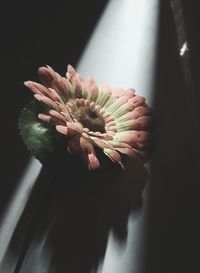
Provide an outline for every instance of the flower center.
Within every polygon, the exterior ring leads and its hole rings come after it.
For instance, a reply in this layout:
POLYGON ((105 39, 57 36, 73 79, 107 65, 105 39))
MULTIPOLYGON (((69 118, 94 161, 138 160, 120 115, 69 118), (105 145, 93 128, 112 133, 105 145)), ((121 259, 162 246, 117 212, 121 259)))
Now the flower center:
POLYGON ((94 110, 93 111, 90 107, 84 106, 80 106, 82 107, 78 107, 73 114, 79 121, 83 126, 87 128, 91 131, 103 133, 105 133, 105 123, 103 118, 94 110))

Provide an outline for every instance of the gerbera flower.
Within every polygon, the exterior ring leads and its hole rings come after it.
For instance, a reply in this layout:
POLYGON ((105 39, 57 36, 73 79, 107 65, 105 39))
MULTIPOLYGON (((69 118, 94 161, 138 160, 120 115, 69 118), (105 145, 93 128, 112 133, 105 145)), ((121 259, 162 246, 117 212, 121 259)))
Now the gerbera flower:
POLYGON ((49 66, 39 68, 39 77, 42 84, 30 81, 25 82, 25 85, 35 93, 35 98, 47 107, 48 113, 40 113, 38 117, 43 121, 55 124, 57 131, 66 136, 66 144, 68 152, 72 154, 79 154, 87 165, 90 171, 100 167, 100 161, 96 153, 97 147, 103 151, 112 161, 124 167, 123 161, 124 155, 136 158, 143 163, 148 159, 148 149, 151 138, 151 110, 145 102, 145 98, 137 95, 133 89, 115 88, 108 86, 98 86, 92 78, 83 79, 70 64, 68 66, 66 77, 62 77, 49 66))

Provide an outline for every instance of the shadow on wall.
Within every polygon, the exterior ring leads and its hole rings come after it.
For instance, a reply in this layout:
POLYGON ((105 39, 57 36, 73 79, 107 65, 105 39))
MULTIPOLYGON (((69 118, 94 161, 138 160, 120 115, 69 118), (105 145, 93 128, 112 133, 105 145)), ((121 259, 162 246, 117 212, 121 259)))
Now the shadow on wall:
POLYGON ((1 36, 0 51, 1 57, 0 78, 1 99, 4 103, 1 104, 2 115, 7 118, 2 118, 1 125, 4 130, 1 134, 1 156, 3 159, 3 167, 1 170, 1 175, 2 179, 0 195, 1 204, 0 209, 0 216, 10 197, 15 189, 22 174, 26 163, 30 155, 23 143, 19 134, 18 125, 18 119, 21 109, 32 99, 32 95, 23 84, 24 80, 32 79, 38 82, 37 71, 38 67, 48 64, 52 66, 60 73, 64 74, 68 63, 75 65, 78 61, 79 57, 97 22, 108 1, 89 0, 83 1, 66 1, 62 0, 57 3, 54 1, 40 0, 28 1, 21 0, 18 3, 12 2, 12 9, 10 3, 5 2, 1 4, 0 28, 1 36))
POLYGON ((33 193, 26 209, 19 223, 11 242, 9 251, 14 256, 20 251, 20 255, 14 272, 27 273, 25 272, 34 273, 38 272, 59 273, 69 272, 76 273, 87 273, 97 269, 103 261, 107 245, 108 235, 111 230, 119 243, 120 247, 126 247, 127 227, 129 214, 138 211, 142 204, 141 194, 146 176, 143 169, 137 161, 131 162, 126 173, 119 167, 113 166, 109 159, 105 163, 107 167, 106 171, 99 171, 96 173, 92 173, 85 171, 85 167, 76 159, 72 160, 71 156, 66 158, 60 163, 53 176, 47 177, 55 164, 45 167, 37 183, 37 187, 33 193), (28 227, 28 232, 24 233, 24 227, 28 227), (134 172, 134 179, 132 175, 134 172))
POLYGON ((200 239, 199 232, 199 210, 200 206, 199 197, 199 178, 197 165, 199 161, 198 148, 199 145, 196 136, 196 121, 193 114, 194 110, 192 106, 192 90, 185 90, 184 82, 179 53, 178 50, 174 22, 168 1, 163 1, 161 12, 157 70, 156 89, 154 101, 155 111, 155 115, 157 119, 156 146, 152 162, 151 178, 149 194, 148 216, 148 220, 146 228, 146 256, 144 260, 144 273, 168 273, 199 272, 199 264, 198 260, 200 239))

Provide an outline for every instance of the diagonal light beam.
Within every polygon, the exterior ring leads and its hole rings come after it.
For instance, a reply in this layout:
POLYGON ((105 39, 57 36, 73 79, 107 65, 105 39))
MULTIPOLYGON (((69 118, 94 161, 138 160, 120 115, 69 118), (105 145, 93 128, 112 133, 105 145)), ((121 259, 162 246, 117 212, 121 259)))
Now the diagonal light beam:
MULTIPOLYGON (((156 46, 158 19, 159 0, 111 0, 108 5, 95 30, 79 62, 77 69, 82 75, 92 75, 99 84, 106 83, 117 86, 132 87, 136 89, 138 94, 143 95, 147 98, 148 103, 152 104, 153 90, 154 68, 156 53, 156 46)), ((98 271, 103 273, 134 272, 139 273, 139 267, 138 258, 141 253, 142 231, 144 217, 144 213, 136 218, 133 214, 129 220, 129 230, 126 250, 122 252, 112 233, 110 233, 108 245, 104 261, 98 271)), ((16 227, 41 168, 41 166, 36 160, 32 160, 29 165, 23 179, 21 180, 17 189, 5 213, 5 217, 1 218, 0 237, 0 262, 5 255, 9 242, 16 227)))
MULTIPOLYGON (((108 83, 111 85, 135 88, 137 93, 146 97, 149 104, 153 103, 154 72, 155 66, 158 28, 159 0, 111 0, 108 5, 106 10, 94 32, 82 56, 77 69, 82 75, 92 75, 98 83, 108 83)), ((143 209, 142 214, 136 216, 132 215, 129 219, 127 245, 125 250, 119 246, 111 231, 104 261, 98 271, 104 273, 116 273, 127 272, 125 273, 141 272, 140 262, 140 258, 143 254, 143 230, 145 218, 143 209)))

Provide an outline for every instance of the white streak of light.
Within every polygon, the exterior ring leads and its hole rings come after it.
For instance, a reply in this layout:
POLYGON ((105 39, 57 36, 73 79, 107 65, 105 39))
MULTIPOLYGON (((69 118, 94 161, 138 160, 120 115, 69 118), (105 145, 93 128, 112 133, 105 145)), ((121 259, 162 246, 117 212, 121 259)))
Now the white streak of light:
POLYGON ((187 51, 189 50, 187 42, 185 41, 180 49, 180 56, 183 56, 186 52, 187 51))
POLYGON ((0 266, 2 261, 2 260, 7 250, 8 246, 13 234, 19 220, 27 203, 27 201, 29 197, 35 182, 36 182, 38 176, 41 169, 41 165, 38 160, 34 159, 31 159, 21 180, 20 181, 18 186, 13 194, 13 195, 10 201, 0 222, 0 266))
POLYGON ((85 76, 91 75, 98 83, 102 84, 107 83, 116 86, 131 87, 136 89, 137 93, 146 96, 149 103, 151 102, 152 96, 152 88, 154 73, 154 65, 156 50, 157 24, 159 5, 159 0, 139 0, 111 0, 108 5, 95 30, 82 56, 77 69, 79 72, 85 76))
MULTIPOLYGON (((136 93, 146 97, 148 103, 152 104, 153 99, 154 76, 158 27, 159 0, 111 0, 108 5, 95 30, 77 68, 78 71, 85 76, 91 75, 100 84, 107 83, 114 86, 131 87, 136 89, 136 93)), ((143 252, 142 245, 144 221, 144 211, 137 217, 131 215, 129 219, 128 226, 129 231, 126 248, 121 248, 112 233, 110 233, 108 244, 105 257, 103 263, 99 268, 98 273, 108 273, 125 272, 127 273, 140 272, 140 257, 143 252)))

